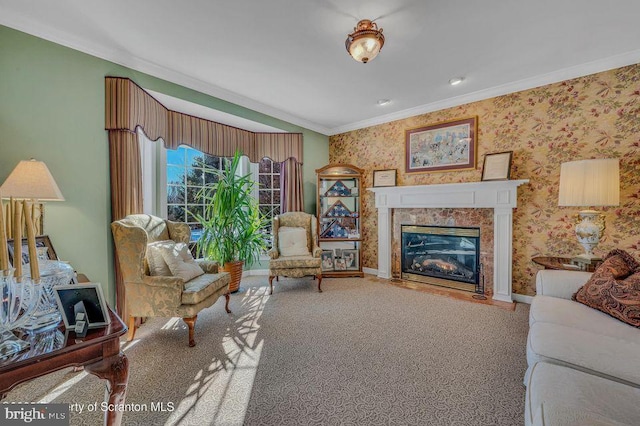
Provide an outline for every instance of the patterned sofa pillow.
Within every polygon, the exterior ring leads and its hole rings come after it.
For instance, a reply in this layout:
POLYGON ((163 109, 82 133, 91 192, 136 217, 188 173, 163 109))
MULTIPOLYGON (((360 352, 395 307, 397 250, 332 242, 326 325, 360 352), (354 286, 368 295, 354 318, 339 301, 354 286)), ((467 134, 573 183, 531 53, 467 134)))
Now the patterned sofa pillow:
POLYGON ((613 250, 605 258, 602 264, 596 269, 591 277, 573 296, 573 300, 603 312, 626 323, 636 327, 640 327, 640 264, 627 252, 620 250, 613 250))

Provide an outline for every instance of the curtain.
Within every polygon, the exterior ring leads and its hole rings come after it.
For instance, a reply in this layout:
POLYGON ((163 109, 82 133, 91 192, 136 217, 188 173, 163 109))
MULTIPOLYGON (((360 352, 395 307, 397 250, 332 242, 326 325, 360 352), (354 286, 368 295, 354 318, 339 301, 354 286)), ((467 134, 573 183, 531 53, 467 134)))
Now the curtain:
MULTIPOLYGON (((111 194, 111 203, 112 221, 119 220, 130 214, 143 213, 141 158, 137 134, 126 131, 112 130, 109 133, 109 147, 111 194)), ((120 270, 117 253, 115 259, 116 297, 116 311, 124 318, 128 318, 125 309, 125 289, 120 270)))
POLYGON ((281 197, 281 203, 280 207, 281 213, 300 211, 304 211, 303 185, 302 170, 302 164, 298 162, 295 158, 289 158, 281 163, 280 179, 281 197))
POLYGON ((163 139, 166 147, 175 150, 179 145, 184 144, 211 155, 229 157, 239 150, 254 163, 260 162, 266 156, 277 162, 282 162, 292 157, 301 163, 303 138, 301 133, 269 133, 253 132, 178 112, 169 110, 130 79, 115 77, 105 77, 106 104, 105 109, 106 130, 120 130, 134 132, 140 126, 151 140, 163 139))

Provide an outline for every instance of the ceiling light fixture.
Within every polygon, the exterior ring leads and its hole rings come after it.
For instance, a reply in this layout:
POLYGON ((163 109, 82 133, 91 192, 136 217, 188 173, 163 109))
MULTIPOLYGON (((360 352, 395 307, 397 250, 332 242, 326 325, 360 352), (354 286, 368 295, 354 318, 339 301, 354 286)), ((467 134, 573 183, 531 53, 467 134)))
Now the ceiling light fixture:
POLYGON ((388 104, 392 102, 388 99, 380 99, 377 101, 377 105, 382 106, 388 105, 388 104))
POLYGON ((385 39, 382 28, 378 29, 378 25, 370 20, 364 19, 359 21, 357 25, 354 29, 353 33, 349 34, 345 42, 346 49, 353 58, 359 62, 366 63, 375 58, 383 47, 385 39))
POLYGON ((464 80, 464 78, 462 77, 456 77, 449 80, 449 84, 453 86, 457 85, 463 82, 464 80))

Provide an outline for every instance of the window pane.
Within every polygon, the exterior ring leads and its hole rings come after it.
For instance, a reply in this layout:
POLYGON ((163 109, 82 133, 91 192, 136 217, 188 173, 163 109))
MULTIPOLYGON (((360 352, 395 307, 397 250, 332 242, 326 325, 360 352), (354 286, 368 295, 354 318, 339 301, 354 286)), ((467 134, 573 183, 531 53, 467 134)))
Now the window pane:
MULTIPOLYGON (((198 224, 190 224, 191 234, 191 236, 190 241, 194 242, 198 241, 202 234, 202 226, 198 224)), ((195 258, 197 256, 197 252, 196 254, 192 249, 192 254, 195 258)))
POLYGON ((204 157, 204 162, 206 166, 215 169, 219 169, 220 162, 218 157, 205 154, 204 157))
POLYGON ((168 166, 167 169, 167 184, 184 184, 184 167, 168 166))
POLYGON ((198 194, 201 189, 201 187, 193 187, 189 186, 186 190, 187 196, 187 203, 192 204, 200 204, 203 202, 198 198, 198 194))
POLYGON ((259 175, 259 185, 260 189, 271 188, 271 176, 269 175, 259 175))
POLYGON ((168 185, 167 190, 167 203, 172 204, 177 204, 184 203, 184 186, 168 185))
POLYGON ((187 180, 187 185, 196 185, 200 186, 203 185, 204 181, 204 173, 203 169, 197 168, 188 168, 187 171, 186 182, 187 180))
POLYGON ((192 148, 188 148, 187 151, 187 161, 186 165, 188 166, 195 167, 203 167, 204 161, 204 154, 192 148))
POLYGON ((279 174, 281 169, 281 163, 277 162, 273 162, 273 173, 275 174, 279 174))
POLYGON ((259 203, 260 205, 271 204, 272 200, 271 195, 271 191, 269 190, 260 190, 259 193, 259 203))
POLYGON ((204 181, 207 185, 215 183, 218 181, 218 176, 213 173, 205 171, 204 177, 204 181))
POLYGON ((273 203, 276 204, 280 204, 281 200, 281 192, 279 191, 273 191, 273 203))
POLYGON ((267 217, 271 217, 271 214, 272 210, 271 206, 260 206, 259 208, 261 213, 265 216, 267 217))
POLYGON ((196 214, 197 215, 204 215, 204 207, 199 205, 187 205, 187 221, 190 222, 197 222, 196 214))
POLYGON ((170 165, 176 165, 183 166, 185 161, 185 156, 184 149, 180 148, 176 150, 167 150, 167 164, 170 165))
POLYGON ((260 161, 259 166, 259 173, 270 173, 271 171, 271 160, 267 158, 264 158, 260 161))
POLYGON ((184 208, 183 206, 169 205, 168 208, 168 216, 167 218, 172 221, 183 222, 185 221, 184 208))
POLYGON ((273 178, 273 188, 279 190, 280 188, 280 177, 279 175, 275 175, 273 178))

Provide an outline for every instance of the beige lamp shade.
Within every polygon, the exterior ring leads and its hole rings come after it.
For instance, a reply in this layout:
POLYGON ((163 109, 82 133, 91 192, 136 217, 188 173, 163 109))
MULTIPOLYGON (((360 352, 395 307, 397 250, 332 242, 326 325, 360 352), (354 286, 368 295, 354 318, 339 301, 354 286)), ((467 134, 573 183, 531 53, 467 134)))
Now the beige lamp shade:
POLYGON ((3 198, 8 198, 31 199, 43 201, 64 201, 64 197, 45 163, 32 159, 30 160, 23 160, 19 162, 0 188, 0 192, 3 198))
POLYGON ((619 205, 620 192, 619 159, 594 159, 568 162, 561 164, 559 196, 558 206, 615 206, 619 205))

